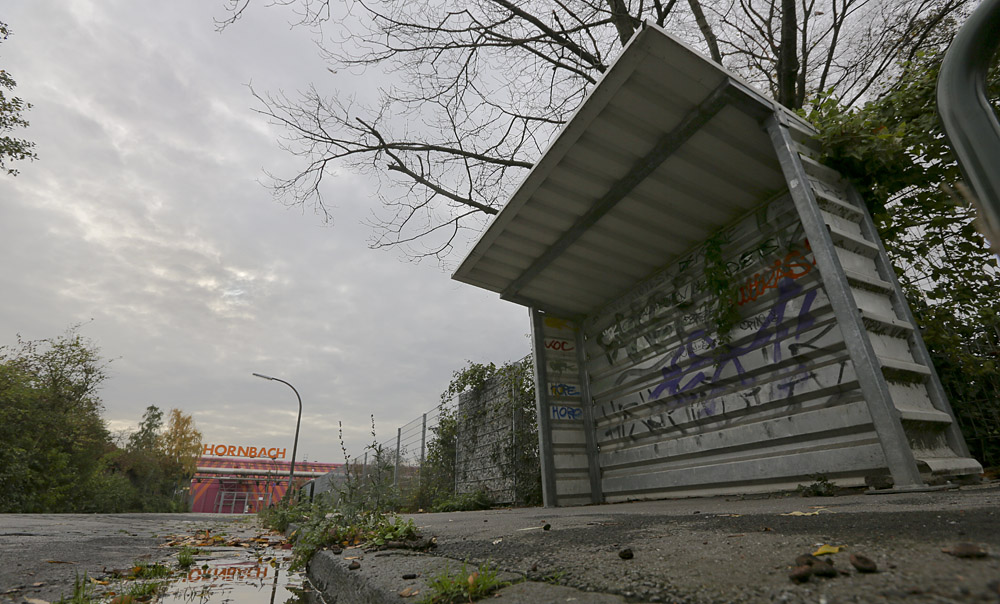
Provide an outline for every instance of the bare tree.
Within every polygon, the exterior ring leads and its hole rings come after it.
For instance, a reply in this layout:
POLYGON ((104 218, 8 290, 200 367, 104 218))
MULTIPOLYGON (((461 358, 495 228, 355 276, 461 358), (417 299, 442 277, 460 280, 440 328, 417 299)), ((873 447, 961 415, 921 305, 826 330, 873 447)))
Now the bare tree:
MULTIPOLYGON (((314 31, 331 71, 377 69, 388 81, 374 105, 356 104, 348 94, 325 94, 313 86, 294 96, 254 92, 262 114, 285 128, 284 147, 306 163, 297 175, 273 178, 274 192, 288 204, 313 204, 326 219, 331 218, 321 190, 324 178, 337 166, 377 177, 381 206, 372 212, 373 247, 398 246, 411 258, 445 257, 464 234, 477 234, 539 156, 554 132, 568 117, 644 21, 655 22, 703 50, 715 60, 769 90, 782 104, 799 108, 815 91, 833 89, 851 103, 882 87, 899 58, 941 41, 934 36, 941 22, 953 17, 974 0, 717 0, 705 4, 700 0, 463 0, 346 0, 272 0, 272 4, 295 6, 299 25, 314 31)), ((238 21, 255 0, 227 0, 228 16, 218 24, 222 29, 238 21)))

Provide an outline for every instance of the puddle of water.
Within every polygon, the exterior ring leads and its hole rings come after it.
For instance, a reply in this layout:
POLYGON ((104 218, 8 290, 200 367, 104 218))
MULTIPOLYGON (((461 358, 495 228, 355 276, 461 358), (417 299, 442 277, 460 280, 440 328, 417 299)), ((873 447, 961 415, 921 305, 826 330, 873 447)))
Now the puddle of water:
POLYGON ((270 550, 234 552, 231 548, 221 551, 207 548, 205 555, 196 557, 195 565, 183 574, 172 579, 166 592, 158 601, 163 604, 221 604, 225 603, 254 604, 322 604, 321 596, 311 587, 303 572, 288 572, 287 552, 270 550))

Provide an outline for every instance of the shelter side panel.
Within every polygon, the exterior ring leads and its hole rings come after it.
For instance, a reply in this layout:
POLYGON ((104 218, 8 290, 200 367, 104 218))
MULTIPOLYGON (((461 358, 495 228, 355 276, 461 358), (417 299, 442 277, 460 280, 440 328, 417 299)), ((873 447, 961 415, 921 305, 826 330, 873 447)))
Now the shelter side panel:
POLYGON ((593 402, 602 484, 607 500, 692 494, 770 490, 823 475, 860 485, 868 474, 883 473, 885 462, 842 335, 791 199, 785 195, 762 205, 585 322, 586 368, 593 402))
POLYGON ((584 494, 589 494, 588 465, 583 407, 585 403, 577 347, 577 326, 573 323, 547 314, 542 323, 546 383, 537 386, 545 388, 547 407, 540 411, 546 413, 551 432, 553 470, 556 477, 556 496, 558 505, 572 505, 574 499, 584 494))

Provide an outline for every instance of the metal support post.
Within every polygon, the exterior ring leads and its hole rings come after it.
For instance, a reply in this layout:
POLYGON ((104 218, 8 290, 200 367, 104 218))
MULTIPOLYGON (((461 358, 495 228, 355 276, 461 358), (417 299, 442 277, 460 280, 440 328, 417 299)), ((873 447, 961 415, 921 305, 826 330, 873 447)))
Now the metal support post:
POLYGON ((550 414, 547 385, 546 364, 546 350, 544 344, 544 313, 534 308, 530 308, 529 313, 531 319, 535 381, 536 401, 539 435, 539 454, 542 478, 543 503, 544 507, 554 507, 558 505, 556 488, 550 414))
POLYGON ((396 487, 398 486, 398 475, 400 460, 401 427, 397 429, 396 454, 394 471, 393 480, 393 486, 396 487))

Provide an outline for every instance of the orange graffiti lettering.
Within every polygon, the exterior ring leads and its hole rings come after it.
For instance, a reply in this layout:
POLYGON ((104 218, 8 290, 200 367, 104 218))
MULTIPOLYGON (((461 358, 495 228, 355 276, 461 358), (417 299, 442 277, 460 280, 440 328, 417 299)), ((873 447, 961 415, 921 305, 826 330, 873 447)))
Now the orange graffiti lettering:
MULTIPOLYGON (((796 280, 810 273, 813 268, 815 261, 810 261, 801 250, 796 249, 787 254, 783 259, 777 260, 763 273, 756 273, 745 282, 739 289, 740 293, 738 303, 741 306, 749 302, 755 301, 769 290, 776 289, 782 280, 787 279, 796 280)), ((806 241, 806 251, 810 249, 806 241)))

